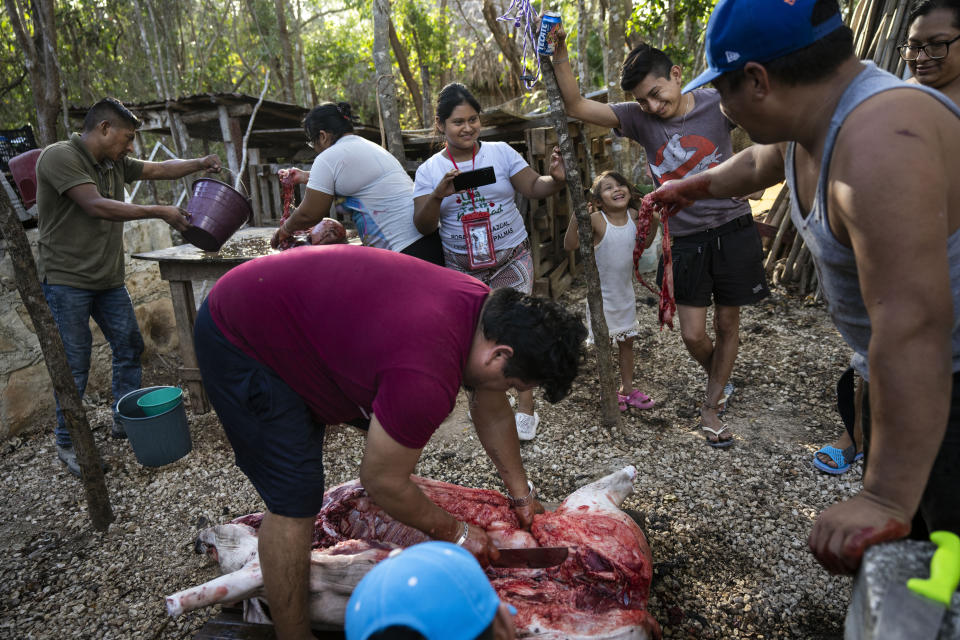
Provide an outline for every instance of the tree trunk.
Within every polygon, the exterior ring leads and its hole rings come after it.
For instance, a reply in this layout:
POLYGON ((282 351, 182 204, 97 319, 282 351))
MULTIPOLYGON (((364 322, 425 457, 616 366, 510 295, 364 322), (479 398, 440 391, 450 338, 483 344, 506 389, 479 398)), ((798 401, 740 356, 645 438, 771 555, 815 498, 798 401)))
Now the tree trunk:
POLYGON ((72 375, 58 329, 43 295, 34 260, 26 235, 7 194, 7 189, 0 189, 0 232, 6 240, 6 248, 10 255, 17 288, 35 329, 51 380, 66 421, 66 427, 72 438, 83 477, 83 484, 91 523, 96 530, 105 531, 114 519, 104 478, 99 451, 96 447, 75 382, 72 375))
POLYGON ((597 0, 598 7, 598 33, 600 37, 601 44, 603 71, 603 86, 606 87, 611 74, 612 73, 609 67, 609 56, 607 55, 608 45, 608 30, 602 27, 607 23, 608 4, 607 0, 597 0))
POLYGON ((314 105, 318 104, 318 99, 314 84, 308 73, 303 42, 303 26, 302 3, 298 0, 296 17, 297 19, 295 35, 296 53, 297 53, 301 76, 302 90, 303 99, 301 104, 314 105))
POLYGON ((16 0, 5 0, 11 26, 16 38, 18 45, 23 53, 37 115, 37 134, 38 142, 41 147, 53 143, 58 139, 57 130, 57 117, 61 107, 61 95, 59 65, 56 52, 57 36, 54 9, 54 0, 31 0, 30 5, 33 12, 27 21, 27 10, 17 4, 16 0), (33 25, 33 34, 28 34, 25 26, 28 22, 33 25))
MULTIPOLYGON (((604 51, 605 59, 605 83, 608 93, 608 104, 624 101, 624 93, 620 86, 619 70, 623 60, 625 43, 624 28, 626 21, 626 3, 622 0, 610 0, 607 18, 607 46, 604 51)), ((615 170, 632 179, 630 175, 630 163, 627 157, 628 148, 623 139, 617 136, 612 137, 611 154, 615 170)))
POLYGON ((589 77, 588 47, 588 43, 590 28, 590 16, 586 4, 586 0, 577 0, 578 17, 577 28, 578 79, 581 96, 589 91, 590 82, 589 77))
POLYGON ((377 79, 376 85, 378 106, 380 115, 382 136, 389 152, 399 160, 402 166, 406 166, 406 161, 396 100, 396 93, 389 53, 389 37, 390 7, 389 0, 373 0, 374 26, 374 42, 373 55, 377 79))
POLYGON ((604 427, 611 429, 620 425, 617 398, 617 381, 608 329, 604 316, 598 270, 596 265, 593 248, 593 236, 591 220, 583 195, 583 186, 567 123, 567 118, 553 68, 548 58, 544 57, 540 61, 543 80, 551 106, 550 112, 558 138, 558 144, 565 166, 567 178, 567 189, 577 221, 583 271, 587 286, 587 296, 596 347, 601 396, 601 417, 604 427))
POLYGON ((284 71, 280 79, 282 94, 285 101, 292 104, 296 102, 294 83, 295 78, 293 52, 287 27, 285 12, 285 0, 274 0, 276 19, 277 17, 277 27, 282 50, 284 71))
MULTIPOLYGON (((423 113, 423 98, 419 86, 410 69, 408 59, 406 53, 402 44, 399 40, 392 18, 390 18, 388 24, 388 33, 391 46, 399 68, 401 75, 410 94, 418 117, 423 113)), ((424 128, 428 125, 423 124, 424 128)))
POLYGON ((135 18, 140 31, 142 42, 145 49, 146 56, 154 82, 157 93, 157 97, 165 100, 169 98, 166 93, 155 63, 156 56, 154 52, 154 47, 147 33, 143 17, 144 12, 139 0, 133 0, 135 18))
POLYGON ((429 69, 426 64, 420 64, 420 70, 421 82, 423 89, 423 102, 421 119, 423 128, 431 128, 435 117, 434 112, 430 74, 429 69))
POLYGON ((149 18, 155 38, 155 51, 159 74, 159 80, 162 87, 164 100, 168 100, 173 97, 174 89, 171 88, 171 83, 168 77, 167 68, 169 61, 165 62, 166 54, 161 40, 163 32, 156 18, 151 0, 142 0, 147 10, 147 17, 149 18))
MULTIPOLYGON (((497 19, 498 10, 493 4, 492 0, 483 0, 482 11, 486 23, 505 58, 509 63, 512 70, 515 87, 514 95, 522 91, 523 83, 522 78, 526 72, 522 64, 520 52, 515 42, 501 27, 497 19)), ((535 50, 531 55, 536 56, 535 50)))

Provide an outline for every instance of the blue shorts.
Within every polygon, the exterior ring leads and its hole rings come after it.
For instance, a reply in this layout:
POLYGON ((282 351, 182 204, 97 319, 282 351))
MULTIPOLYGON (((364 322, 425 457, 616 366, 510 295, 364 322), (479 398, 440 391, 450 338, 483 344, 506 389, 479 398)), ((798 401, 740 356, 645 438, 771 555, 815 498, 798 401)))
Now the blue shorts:
POLYGON ((205 389, 235 453, 236 464, 250 480, 271 513, 288 517, 313 517, 321 509, 324 489, 323 448, 325 426, 315 422, 304 400, 273 371, 236 347, 219 331, 205 301, 198 313, 194 329, 194 345, 205 389))

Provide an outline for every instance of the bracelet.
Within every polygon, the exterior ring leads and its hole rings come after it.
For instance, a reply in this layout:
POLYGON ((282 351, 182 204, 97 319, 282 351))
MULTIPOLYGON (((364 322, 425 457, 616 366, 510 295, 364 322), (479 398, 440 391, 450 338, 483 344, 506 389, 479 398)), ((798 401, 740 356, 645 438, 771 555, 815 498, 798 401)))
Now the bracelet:
POLYGON ((569 56, 558 59, 553 59, 552 62, 554 64, 559 64, 564 62, 568 62, 569 58, 569 56))
POLYGON ((537 497, 534 486, 530 480, 528 480, 527 484, 529 488, 529 492, 526 496, 519 498, 515 497, 508 493, 509 503, 514 507, 525 506, 537 497))
POLYGON ((455 542, 456 546, 461 546, 465 543, 469 536, 469 527, 466 521, 462 522, 463 526, 462 531, 460 535, 455 542))

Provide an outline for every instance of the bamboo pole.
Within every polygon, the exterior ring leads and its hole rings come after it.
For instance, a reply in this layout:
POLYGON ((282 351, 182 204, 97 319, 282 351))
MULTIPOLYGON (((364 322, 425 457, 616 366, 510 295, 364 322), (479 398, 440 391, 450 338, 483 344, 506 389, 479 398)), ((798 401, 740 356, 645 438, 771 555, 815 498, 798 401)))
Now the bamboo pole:
POLYGON ((788 191, 784 186, 778 194, 768 213, 764 222, 772 226, 778 226, 781 224, 783 215, 789 211, 788 191))
POLYGON ((872 31, 873 22, 877 7, 877 2, 874 0, 863 0, 867 5, 866 17, 860 27, 859 36, 857 39, 855 51, 858 58, 865 59, 868 55, 867 48, 869 44, 869 36, 872 31))
POLYGON ((859 34, 861 29, 865 14, 865 8, 872 0, 858 0, 851 19, 849 25, 854 34, 859 34))
MULTIPOLYGON (((793 227, 790 215, 784 215, 779 227, 776 235, 768 253, 767 259, 764 265, 765 271, 770 274, 777 260, 779 251, 784 239, 785 235, 789 229, 793 227)), ((786 197, 786 207, 789 212, 789 193, 786 197)), ((785 184, 781 193, 788 192, 788 188, 785 184)))
POLYGON ((781 279, 785 282, 789 282, 793 281, 796 261, 804 244, 802 239, 799 233, 795 236, 793 244, 784 266, 784 271, 781 279))

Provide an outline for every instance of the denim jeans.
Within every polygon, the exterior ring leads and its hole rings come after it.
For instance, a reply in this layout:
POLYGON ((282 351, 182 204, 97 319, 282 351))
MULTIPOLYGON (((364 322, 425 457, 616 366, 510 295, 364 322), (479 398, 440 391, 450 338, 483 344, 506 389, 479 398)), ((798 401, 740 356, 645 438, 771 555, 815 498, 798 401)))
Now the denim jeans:
MULTIPOLYGON (((80 396, 84 394, 88 379, 92 346, 92 336, 89 326, 89 320, 92 316, 112 347, 112 386, 114 413, 116 402, 127 393, 141 387, 140 357, 144 349, 144 344, 129 295, 125 287, 103 290, 87 290, 64 285, 52 285, 43 283, 44 294, 58 328, 66 353, 67 360, 80 396)), ((57 400, 55 436, 57 445, 70 446, 71 439, 66 429, 64 417, 57 400)))

